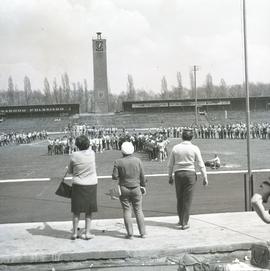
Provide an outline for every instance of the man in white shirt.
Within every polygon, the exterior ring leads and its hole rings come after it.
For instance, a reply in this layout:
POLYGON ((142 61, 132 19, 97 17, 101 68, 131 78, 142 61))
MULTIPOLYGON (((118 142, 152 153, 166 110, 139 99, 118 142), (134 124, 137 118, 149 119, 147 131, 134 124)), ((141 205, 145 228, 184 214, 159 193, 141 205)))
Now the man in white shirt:
POLYGON ((195 163, 198 165, 203 179, 203 185, 208 185, 206 170, 204 163, 202 159, 201 153, 199 148, 191 143, 193 135, 193 129, 183 129, 182 136, 183 142, 174 146, 170 155, 168 164, 169 182, 172 185, 175 179, 175 184, 177 200, 177 210, 179 218, 178 224, 180 228, 184 230, 189 228, 189 214, 193 196, 194 186, 196 182, 197 178, 195 168, 195 163), (172 177, 174 172, 174 178, 172 177))
POLYGON ((265 223, 270 224, 270 216, 269 211, 266 211, 263 205, 264 202, 265 204, 268 200, 270 195, 270 177, 269 180, 265 181, 260 185, 260 189, 259 193, 255 193, 252 198, 251 201, 252 206, 258 215, 265 223))

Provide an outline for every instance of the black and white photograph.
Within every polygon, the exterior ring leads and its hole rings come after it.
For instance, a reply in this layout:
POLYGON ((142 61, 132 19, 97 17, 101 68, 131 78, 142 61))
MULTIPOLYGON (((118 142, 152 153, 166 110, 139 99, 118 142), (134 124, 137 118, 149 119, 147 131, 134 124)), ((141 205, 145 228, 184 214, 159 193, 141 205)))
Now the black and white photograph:
POLYGON ((0 271, 84 271, 88 270, 125 271, 196 271, 249 271, 270 270, 270 67, 270 0, 24 0, 0 0, 0 271))

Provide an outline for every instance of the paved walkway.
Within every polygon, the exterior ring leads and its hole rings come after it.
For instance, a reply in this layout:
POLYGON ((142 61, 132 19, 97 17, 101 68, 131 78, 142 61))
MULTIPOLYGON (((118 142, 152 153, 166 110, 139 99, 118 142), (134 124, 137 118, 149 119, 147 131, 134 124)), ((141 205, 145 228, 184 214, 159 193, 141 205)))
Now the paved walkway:
MULTIPOLYGON (((254 212, 243 212, 241 213, 230 213, 197 215, 191 216, 190 222, 191 228, 184 231, 176 228, 177 217, 162 217, 146 218, 147 232, 147 238, 143 239, 136 237, 132 240, 124 239, 125 231, 122 219, 94 220, 92 227, 95 238, 87 241, 82 239, 70 240, 72 222, 48 222, 38 223, 0 224, 0 264, 23 263, 34 263, 68 261, 94 260, 103 259, 123 259, 128 258, 163 257, 177 255, 186 252, 200 254, 220 253, 241 251, 250 255, 249 251, 252 243, 266 243, 270 238, 270 225, 264 224, 257 216, 254 212)), ((134 222, 135 234, 138 234, 135 220, 134 222)), ((79 227, 84 228, 84 221, 81 221, 79 227)))

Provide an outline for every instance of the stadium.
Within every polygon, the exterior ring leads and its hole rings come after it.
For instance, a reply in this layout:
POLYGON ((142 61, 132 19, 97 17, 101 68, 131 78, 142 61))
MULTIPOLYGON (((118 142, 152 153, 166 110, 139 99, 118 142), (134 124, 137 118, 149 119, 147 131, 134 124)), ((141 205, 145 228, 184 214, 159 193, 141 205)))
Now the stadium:
POLYGON ((248 79, 245 0, 237 7, 226 2, 217 4, 213 0, 200 6, 190 1, 159 2, 143 4, 110 1, 71 1, 28 3, 12 3, 3 8, 2 16, 6 22, 3 41, 0 81, 0 245, 0 269, 13 271, 30 270, 109 270, 134 270, 143 271, 154 270, 257 271, 270 266, 269 240, 270 198, 269 156, 270 152, 270 88, 266 65, 268 40, 264 34, 268 13, 263 14, 257 7, 267 10, 263 4, 256 5, 251 14, 250 41, 251 80, 248 79), (90 50, 88 32, 99 26, 108 32, 108 43, 100 31, 92 38, 90 50), (92 68, 88 66, 90 51, 92 68), (94 85, 87 85, 90 77, 94 85), (191 85, 186 88, 186 79, 191 85))

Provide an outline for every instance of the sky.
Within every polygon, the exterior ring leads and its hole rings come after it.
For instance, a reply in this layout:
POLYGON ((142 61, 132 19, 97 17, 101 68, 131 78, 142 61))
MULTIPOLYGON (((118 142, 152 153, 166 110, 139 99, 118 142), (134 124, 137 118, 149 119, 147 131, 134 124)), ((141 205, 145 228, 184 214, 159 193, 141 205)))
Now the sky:
MULTIPOLYGON (((107 40, 108 81, 111 93, 118 94, 127 89, 127 80, 128 74, 132 75, 135 88, 160 93, 162 76, 166 77, 169 89, 177 84, 176 76, 177 72, 181 72, 183 86, 190 88, 189 72, 194 64, 200 68, 197 74, 197 85, 204 85, 207 73, 212 75, 214 84, 219 84, 222 77, 228 85, 235 84, 242 84, 244 79, 242 0, 80 0, 0 0, 0 89, 7 89, 8 76, 12 76, 14 83, 18 89, 23 89, 23 79, 26 75, 31 79, 32 89, 43 89, 43 81, 46 76, 51 84, 55 77, 60 84, 61 75, 67 71, 71 82, 87 80, 89 89, 93 89, 93 72, 92 39, 96 37, 96 32, 102 32, 102 37, 107 40)), ((246 0, 248 72, 250 82, 270 83, 269 65, 270 61, 270 0, 246 0)))

